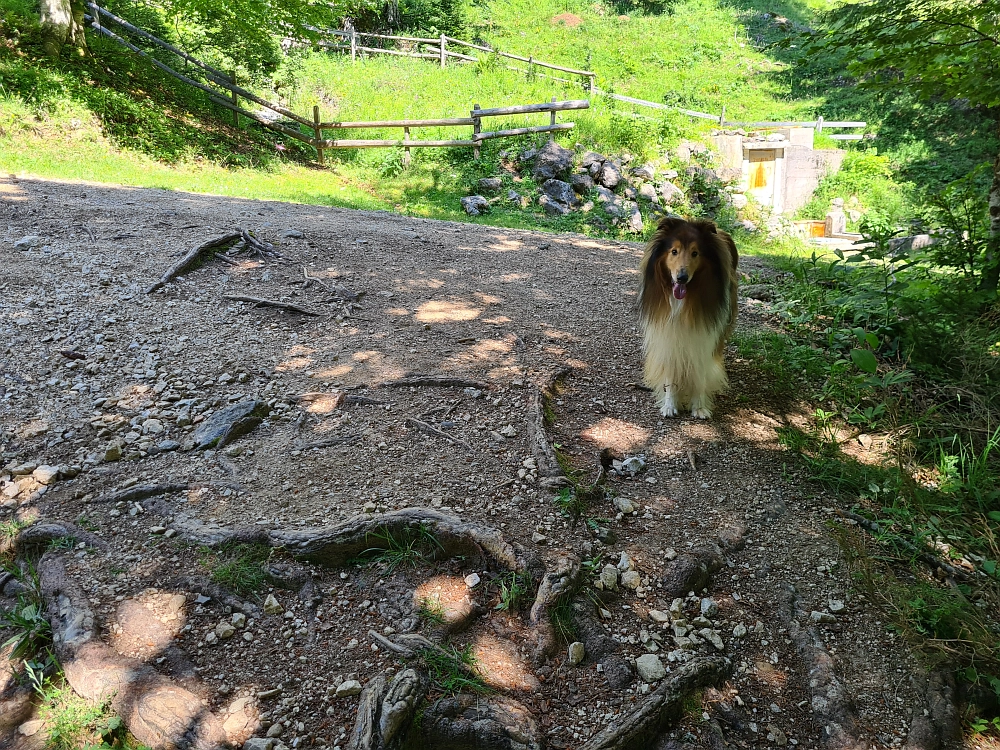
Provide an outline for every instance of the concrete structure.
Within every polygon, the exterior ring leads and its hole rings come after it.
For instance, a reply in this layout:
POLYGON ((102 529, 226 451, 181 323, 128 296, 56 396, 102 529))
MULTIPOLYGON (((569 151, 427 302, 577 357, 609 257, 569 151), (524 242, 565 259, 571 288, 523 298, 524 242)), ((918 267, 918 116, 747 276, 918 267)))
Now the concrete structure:
POLYGON ((753 197, 759 204, 770 207, 774 214, 792 214, 808 202, 822 178, 840 169, 845 153, 838 149, 813 149, 814 128, 784 128, 765 135, 749 136, 737 133, 715 135, 713 139, 716 150, 720 155, 721 168, 740 168, 742 176, 738 189, 753 197))

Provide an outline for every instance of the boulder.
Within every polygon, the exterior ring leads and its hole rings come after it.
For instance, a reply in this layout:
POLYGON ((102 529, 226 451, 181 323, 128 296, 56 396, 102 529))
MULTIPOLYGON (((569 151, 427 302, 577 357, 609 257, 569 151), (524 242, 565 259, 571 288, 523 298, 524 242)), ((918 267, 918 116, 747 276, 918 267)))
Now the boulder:
POLYGON ((460 198, 460 204, 467 214, 471 216, 477 216, 488 211, 489 207, 489 203, 486 198, 480 195, 475 195, 471 196, 460 198))
POLYGON ((538 200, 539 205, 543 207, 546 213, 550 215, 565 215, 569 213, 571 209, 568 205, 552 198, 546 194, 542 194, 538 200))
POLYGON ((573 152, 561 146, 554 141, 550 141, 538 152, 532 172, 536 182, 543 182, 549 179, 558 179, 569 175, 573 165, 573 152))
POLYGON ((631 173, 635 177, 641 180, 652 181, 655 176, 655 169, 652 165, 647 163, 633 169, 631 173))
POLYGON ((478 180, 477 186, 480 193, 494 194, 499 192, 503 187, 502 179, 498 177, 488 177, 478 180))
POLYGON ((685 200, 685 193, 678 187, 670 182, 665 182, 660 185, 659 190, 660 198, 665 205, 675 205, 685 200))
POLYGON ((581 167, 585 169, 589 170, 592 165, 601 165, 606 161, 606 157, 593 151, 588 151, 583 156, 581 162, 581 167))
POLYGON ((624 207, 627 217, 627 229, 634 233, 642 233, 644 229, 644 223, 637 204, 631 202, 627 202, 624 207))
POLYGON ((574 206, 579 204, 580 200, 577 194, 569 183, 555 179, 551 179, 542 184, 542 191, 552 199, 570 206, 574 206))
POLYGON ((621 169, 619 165, 611 161, 606 161, 602 166, 599 173, 595 179, 598 183, 612 190, 621 183, 622 179, 621 169))
POLYGON ((638 190, 638 196, 648 201, 658 203, 659 201, 659 196, 654 186, 649 183, 643 183, 638 190))
POLYGON ((619 199, 613 192, 602 186, 596 187, 597 199, 598 203, 611 203, 618 202, 619 199))
POLYGON ((185 445, 185 450, 216 448, 221 448, 239 437, 248 433, 261 423, 270 412, 270 408, 266 402, 257 400, 244 400, 219 410, 198 427, 185 445))
POLYGON ((595 184, 592 178, 587 174, 574 174, 569 179, 569 183, 575 192, 582 195, 587 193, 594 189, 595 184))

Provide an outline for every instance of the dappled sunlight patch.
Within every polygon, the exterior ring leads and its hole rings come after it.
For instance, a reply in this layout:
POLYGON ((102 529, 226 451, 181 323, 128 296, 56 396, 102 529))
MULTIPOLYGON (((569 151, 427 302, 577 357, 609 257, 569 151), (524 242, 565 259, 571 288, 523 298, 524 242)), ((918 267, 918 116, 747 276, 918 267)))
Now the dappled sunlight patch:
POLYGON ((517 252, 528 249, 523 241, 501 236, 494 244, 483 247, 475 248, 475 250, 489 252, 517 252))
POLYGON ((11 201, 23 201, 27 200, 27 196, 24 190, 11 180, 0 179, 0 199, 11 201))
POLYGON ((299 370, 303 370, 310 366, 315 361, 310 357, 303 357, 292 357, 281 362, 277 365, 275 369, 280 372, 289 372, 299 370))
POLYGON ((485 324, 498 326, 503 325, 507 323, 512 322, 512 319, 506 316, 499 316, 492 318, 485 318, 481 321, 485 324))
POLYGON ((410 315, 410 311, 404 308, 390 308, 385 310, 385 314, 390 316, 397 317, 406 317, 410 315))
POLYGON ((330 392, 311 392, 302 394, 298 399, 306 411, 312 414, 323 415, 327 415, 333 412, 343 404, 345 399, 345 392, 338 390, 330 392))
POLYGON ((687 438, 696 440, 709 441, 722 440, 724 437, 723 431, 717 423, 711 421, 697 420, 684 420, 679 426, 680 433, 687 438))
POLYGON ((444 287, 446 282, 440 279, 434 278, 419 278, 415 279, 407 279, 401 283, 401 291, 412 291, 432 289, 433 290, 439 289, 444 287))
POLYGON ((609 448, 619 454, 633 451, 647 442, 653 433, 649 428, 641 427, 634 423, 610 417, 605 417, 598 422, 587 427, 580 433, 582 438, 602 448, 609 448))
POLYGON ((414 604, 429 620, 438 620, 447 626, 467 620, 473 607, 468 588, 463 579, 456 576, 436 575, 418 586, 414 593, 414 604))
POLYGON ((331 379, 331 380, 340 378, 354 370, 353 366, 345 364, 342 364, 329 368, 316 371, 316 377, 323 379, 331 379))
POLYGON ((492 636, 483 634, 477 637, 472 645, 472 652, 475 659, 476 669, 486 684, 496 689, 534 692, 541 688, 540 682, 529 669, 524 658, 519 654, 515 645, 508 641, 502 641, 492 636))
POLYGON ((430 323, 465 322, 477 319, 483 312, 482 308, 472 306, 466 302, 460 301, 433 300, 425 303, 418 307, 415 314, 416 319, 421 322, 430 323))
POLYGON ((505 274, 500 277, 501 282, 506 283, 515 283, 528 281, 532 278, 533 274, 521 273, 512 273, 508 274, 505 274))

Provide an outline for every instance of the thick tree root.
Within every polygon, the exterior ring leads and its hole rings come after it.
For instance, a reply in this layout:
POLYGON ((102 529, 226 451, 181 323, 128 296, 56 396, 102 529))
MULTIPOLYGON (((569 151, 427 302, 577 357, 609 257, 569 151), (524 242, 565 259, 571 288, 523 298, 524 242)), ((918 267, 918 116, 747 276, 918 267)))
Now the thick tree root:
POLYGON ((553 488, 566 484, 567 481, 560 466, 555 452, 547 436, 545 428, 547 406, 555 391, 557 382, 573 371, 569 366, 561 368, 552 374, 544 385, 535 389, 529 409, 527 419, 527 428, 530 447, 537 466, 537 471, 543 485, 553 488))
POLYGON ((169 484, 133 486, 120 491, 98 497, 88 501, 92 504, 111 504, 119 502, 135 502, 162 495, 186 491, 193 488, 194 485, 174 483, 169 484))
POLYGON ((579 559, 573 555, 568 555, 558 560, 556 568, 545 573, 539 585, 529 616, 529 624, 532 629, 534 644, 534 658, 536 662, 542 662, 556 651, 559 645, 551 618, 551 609, 570 599, 579 587, 581 569, 579 559))
POLYGON ((802 627, 797 620, 806 616, 794 586, 786 583, 779 605, 779 612, 787 627, 789 636, 793 642, 808 671, 809 684, 812 692, 811 705, 816 721, 825 726, 823 745, 831 750, 866 750, 871 744, 858 738, 858 727, 848 693, 836 674, 834 662, 815 627, 802 627))
POLYGON ((485 382, 450 376, 422 375, 415 375, 379 383, 383 387, 453 387, 474 388, 480 390, 489 390, 490 386, 485 382))
POLYGON ((728 675, 731 669, 731 662, 723 657, 698 657, 688 662, 662 683, 637 710, 620 721, 610 725, 581 746, 578 750, 636 750, 650 747, 652 742, 673 722, 681 715, 683 702, 688 693, 697 689, 718 683, 728 675))
POLYGON ((223 721, 212 712, 204 701, 140 661, 119 656, 95 636, 94 616, 84 592, 68 577, 60 559, 45 555, 39 565, 40 584, 50 620, 55 651, 67 681, 77 694, 96 703, 110 702, 110 708, 123 719, 130 731, 141 743, 150 747, 207 750, 232 746, 223 729, 223 721))
POLYGON ((159 280, 146 289, 145 293, 149 294, 156 291, 198 265, 207 257, 212 256, 218 249, 229 246, 242 239, 243 235, 239 232, 233 232, 208 241, 190 251, 167 271, 163 275, 159 280))

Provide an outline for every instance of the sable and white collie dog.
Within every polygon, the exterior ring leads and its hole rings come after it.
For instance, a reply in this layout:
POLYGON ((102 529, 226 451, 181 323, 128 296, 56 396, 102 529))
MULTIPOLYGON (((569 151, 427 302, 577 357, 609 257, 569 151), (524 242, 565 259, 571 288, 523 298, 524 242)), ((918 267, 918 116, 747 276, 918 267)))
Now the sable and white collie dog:
POLYGON ((678 217, 667 217, 660 221, 656 232, 648 244, 640 266, 641 286, 639 294, 640 321, 644 336, 644 381, 655 392, 662 416, 675 417, 682 406, 689 405, 693 417, 705 419, 711 418, 714 395, 727 387, 727 379, 723 361, 724 346, 735 325, 737 310, 737 250, 731 236, 706 220, 688 221, 678 217))

